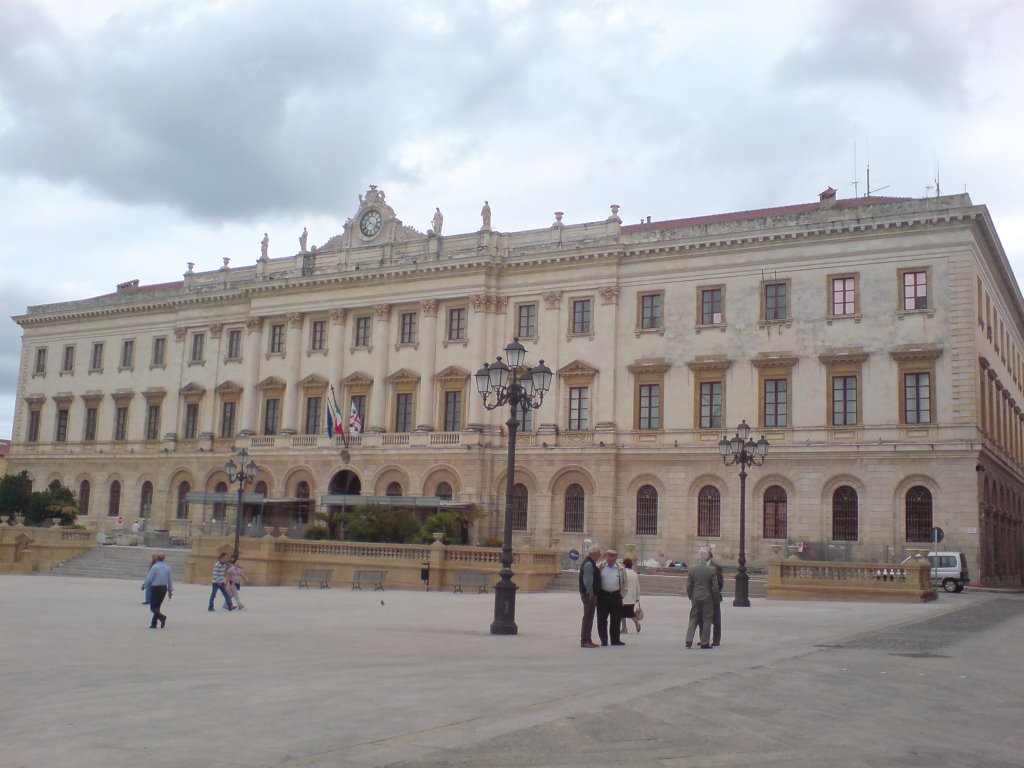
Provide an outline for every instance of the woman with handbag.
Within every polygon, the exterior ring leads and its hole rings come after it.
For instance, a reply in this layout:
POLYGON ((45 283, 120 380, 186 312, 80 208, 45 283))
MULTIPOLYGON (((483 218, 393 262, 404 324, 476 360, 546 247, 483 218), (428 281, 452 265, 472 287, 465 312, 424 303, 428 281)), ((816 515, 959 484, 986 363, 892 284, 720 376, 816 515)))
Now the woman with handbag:
POLYGON ((626 619, 630 618, 634 621, 636 632, 641 632, 641 620, 643 616, 639 603, 639 576, 633 569, 633 560, 627 557, 623 561, 625 583, 623 589, 623 609, 620 633, 628 633, 626 619))

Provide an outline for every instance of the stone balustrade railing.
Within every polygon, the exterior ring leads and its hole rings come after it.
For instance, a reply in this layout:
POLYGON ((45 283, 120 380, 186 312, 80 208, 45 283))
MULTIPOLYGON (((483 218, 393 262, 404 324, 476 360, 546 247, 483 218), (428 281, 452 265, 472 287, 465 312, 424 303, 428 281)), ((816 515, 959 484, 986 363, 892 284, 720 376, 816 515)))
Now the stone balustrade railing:
MULTIPOLYGON (((247 578, 255 585, 296 585, 303 570, 329 569, 334 571, 333 586, 348 587, 356 570, 388 570, 385 588, 408 589, 423 589, 423 569, 429 568, 429 589, 452 589, 459 572, 491 572, 497 582, 501 551, 494 548, 444 545, 440 542, 424 545, 294 540, 266 535, 259 539, 241 538, 240 555, 247 578)), ((536 550, 524 546, 513 553, 514 582, 521 591, 542 591, 561 571, 561 552, 553 550, 536 550)), ((235 543, 232 536, 210 535, 194 535, 192 543, 192 554, 186 566, 186 582, 208 583, 214 562, 221 552, 231 552, 235 543)))
POLYGON ((48 571, 60 563, 82 554, 96 546, 97 534, 96 530, 79 530, 55 526, 46 528, 0 523, 0 573, 31 573, 48 571))
POLYGON ((853 600, 899 602, 922 602, 936 599, 936 593, 930 582, 930 567, 927 560, 916 560, 901 564, 803 561, 795 558, 783 559, 776 556, 769 559, 767 593, 768 599, 853 600))

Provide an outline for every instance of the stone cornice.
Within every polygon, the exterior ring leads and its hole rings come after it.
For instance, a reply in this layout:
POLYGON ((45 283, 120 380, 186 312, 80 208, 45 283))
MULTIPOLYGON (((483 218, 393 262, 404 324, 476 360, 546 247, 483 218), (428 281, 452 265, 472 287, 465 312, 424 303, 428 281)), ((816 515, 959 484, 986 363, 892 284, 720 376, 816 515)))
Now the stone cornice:
POLYGON ((860 348, 848 348, 844 349, 833 349, 818 356, 821 363, 828 366, 847 364, 861 364, 867 360, 869 355, 860 348))
POLYGON ((943 349, 933 344, 922 344, 916 345, 910 344, 897 347, 890 351, 890 357, 895 361, 899 362, 922 361, 933 361, 938 359, 942 355, 943 349))
POLYGON ((643 358, 635 361, 627 366, 627 370, 632 374, 665 374, 671 367, 671 363, 667 362, 664 358, 643 358))
POLYGON ((713 355, 707 355, 705 356, 698 356, 693 360, 687 361, 686 366, 695 373, 727 371, 731 366, 733 361, 723 356, 713 355))
POLYGON ((798 363, 799 358, 794 352, 765 352, 759 353, 756 357, 751 360, 751 364, 757 369, 778 368, 792 368, 798 363))

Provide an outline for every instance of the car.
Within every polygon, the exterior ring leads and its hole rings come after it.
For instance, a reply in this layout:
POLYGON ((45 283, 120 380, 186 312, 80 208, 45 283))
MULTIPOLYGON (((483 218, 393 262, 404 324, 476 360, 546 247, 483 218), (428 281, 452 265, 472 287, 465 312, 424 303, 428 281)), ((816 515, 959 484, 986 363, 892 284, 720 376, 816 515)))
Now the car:
MULTIPOLYGON (((961 593, 970 579, 966 557, 963 552, 949 551, 928 552, 927 556, 931 563, 931 580, 933 584, 942 586, 945 591, 951 593, 961 593)), ((913 558, 909 557, 901 561, 905 563, 913 558)))

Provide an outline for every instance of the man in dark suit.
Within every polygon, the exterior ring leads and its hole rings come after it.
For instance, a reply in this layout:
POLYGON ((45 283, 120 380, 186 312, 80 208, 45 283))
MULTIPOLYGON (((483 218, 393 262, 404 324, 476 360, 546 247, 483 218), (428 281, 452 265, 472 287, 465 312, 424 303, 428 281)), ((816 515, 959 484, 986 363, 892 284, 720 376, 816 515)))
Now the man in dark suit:
POLYGON ((721 642, 722 627, 721 626, 721 611, 723 599, 722 592, 724 585, 723 569, 714 558, 713 550, 708 549, 708 563, 714 569, 719 592, 717 599, 713 604, 712 641, 712 646, 719 646, 721 642))
POLYGON ((588 550, 588 554, 581 566, 579 573, 579 589, 584 611, 581 626, 581 635, 580 642, 582 648, 594 648, 599 647, 592 641, 592 635, 595 613, 601 589, 601 577, 597 562, 602 550, 598 545, 591 545, 588 550))
POLYGON ((703 650, 712 648, 710 641, 714 612, 714 606, 720 599, 720 590, 714 569, 708 562, 709 553, 705 547, 699 550, 697 566, 688 573, 686 592, 691 602, 691 607, 685 643, 687 648, 692 647, 693 636, 700 624, 700 646, 703 650))

